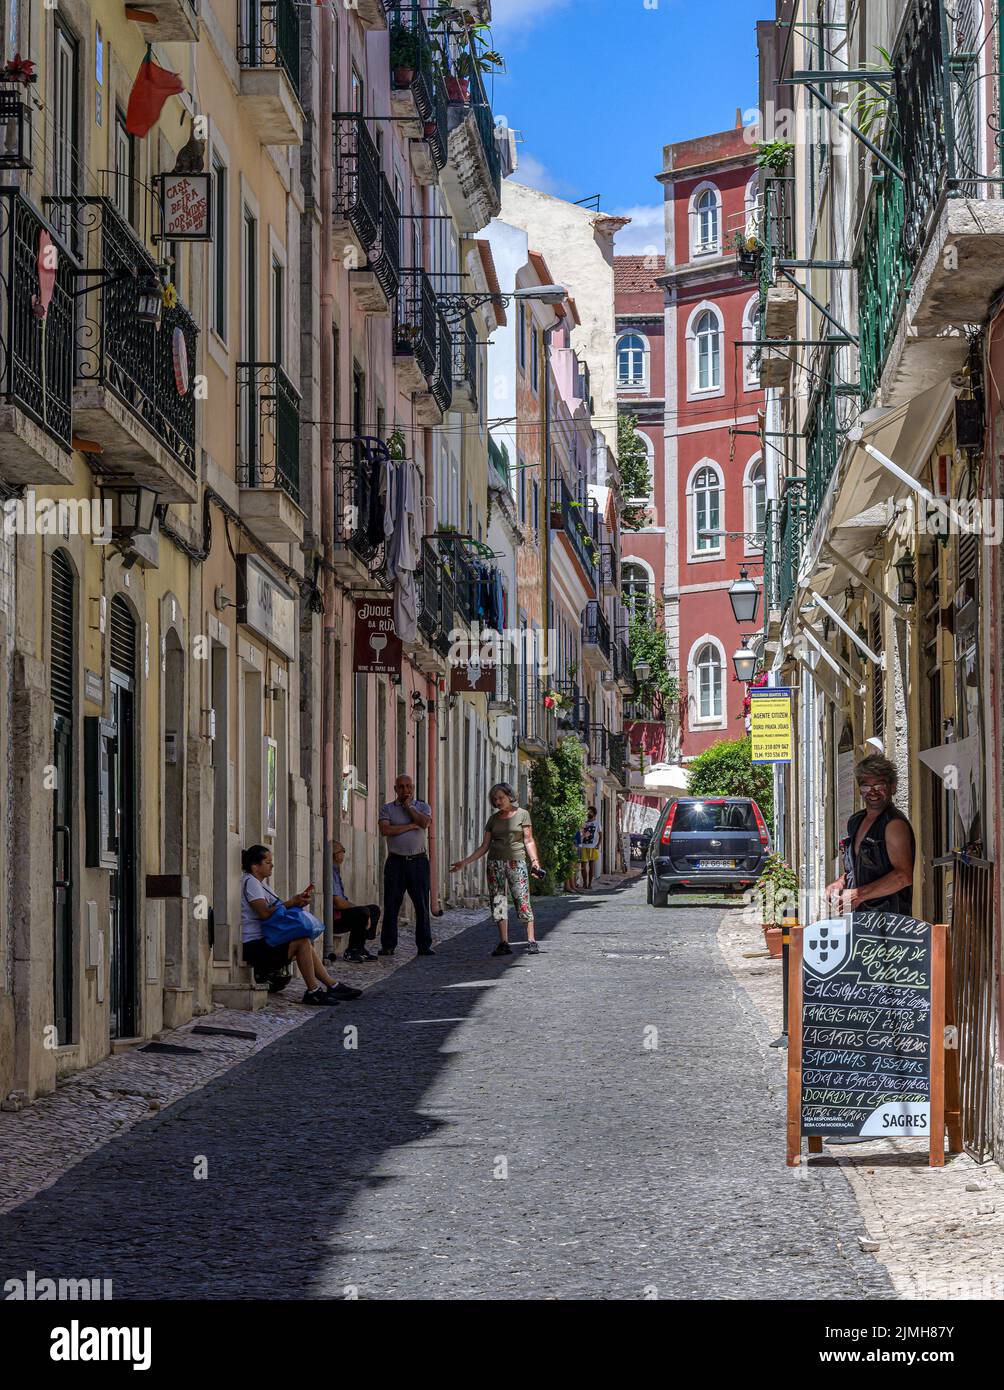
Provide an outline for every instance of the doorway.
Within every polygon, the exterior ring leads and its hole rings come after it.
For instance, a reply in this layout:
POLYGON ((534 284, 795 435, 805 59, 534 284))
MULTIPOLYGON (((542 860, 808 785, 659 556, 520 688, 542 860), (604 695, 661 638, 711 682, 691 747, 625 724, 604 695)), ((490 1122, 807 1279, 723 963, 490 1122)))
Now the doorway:
POLYGON ((50 691, 54 710, 53 757, 55 780, 53 800, 53 1015, 59 1047, 72 1042, 74 985, 73 952, 73 869, 71 813, 73 802, 73 728, 75 668, 74 614, 75 578, 68 558, 64 551, 56 551, 52 559, 50 653, 50 691))
POLYGON ((110 648, 111 719, 116 733, 109 745, 110 766, 109 773, 111 842, 116 861, 109 878, 110 956, 110 1031, 112 1038, 136 1037, 137 1021, 137 803, 136 715, 135 706, 136 678, 136 622, 126 602, 116 595, 111 603, 110 648))

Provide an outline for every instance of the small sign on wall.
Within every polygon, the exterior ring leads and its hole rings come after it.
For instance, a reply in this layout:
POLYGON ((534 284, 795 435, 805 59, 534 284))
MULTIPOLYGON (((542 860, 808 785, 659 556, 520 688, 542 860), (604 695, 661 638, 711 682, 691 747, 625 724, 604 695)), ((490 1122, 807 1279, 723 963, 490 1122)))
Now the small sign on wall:
POLYGON ((154 181, 159 190, 161 205, 161 224, 160 239, 168 241, 194 241, 207 242, 212 240, 212 174, 205 172, 173 172, 159 174, 154 181))

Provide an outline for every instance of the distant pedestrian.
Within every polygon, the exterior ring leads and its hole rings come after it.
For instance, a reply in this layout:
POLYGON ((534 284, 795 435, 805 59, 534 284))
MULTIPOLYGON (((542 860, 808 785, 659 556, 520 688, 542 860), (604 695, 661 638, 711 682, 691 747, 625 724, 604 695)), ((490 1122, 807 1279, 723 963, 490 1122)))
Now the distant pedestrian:
POLYGON ((349 933, 349 943, 343 955, 343 961, 357 963, 373 961, 377 958, 366 950, 365 942, 375 937, 380 915, 380 906, 373 904, 363 906, 355 905, 347 898, 340 870, 347 854, 344 847, 339 841, 333 844, 332 896, 335 919, 335 930, 336 934, 349 933))
POLYGON ((492 914, 497 924, 500 940, 491 955, 498 956, 512 953, 508 938, 508 897, 510 893, 519 918, 527 930, 527 953, 538 954, 533 913, 530 903, 529 872, 540 873, 539 855, 534 839, 529 812, 518 806, 515 790, 506 782, 493 786, 488 797, 493 810, 486 824, 483 840, 476 851, 450 866, 453 873, 487 855, 487 880, 492 914))
POLYGON ((580 840, 579 857, 581 868, 583 892, 592 888, 596 864, 599 859, 602 840, 602 833, 597 817, 597 807, 590 806, 587 813, 589 817, 580 831, 580 840))
POLYGON ((429 804, 415 799, 413 778, 403 772, 394 780, 395 799, 380 807, 378 821, 379 833, 387 839, 387 857, 384 868, 384 918, 381 933, 380 956, 393 956, 398 942, 398 917, 406 892, 415 909, 415 935, 417 955, 433 956, 430 905, 430 868, 427 833, 432 821, 432 810, 429 804))
POLYGON ((256 974, 268 975, 293 961, 298 965, 306 987, 302 1002, 309 1005, 336 1005, 340 999, 356 999, 362 991, 337 983, 327 972, 310 938, 304 936, 280 945, 269 945, 261 924, 274 913, 277 906, 306 910, 311 898, 313 885, 283 902, 267 883, 273 868, 273 854, 267 846, 253 845, 242 852, 241 933, 243 958, 256 974))
POLYGON ((908 818, 893 804, 898 775, 895 764, 876 753, 865 758, 855 766, 855 777, 865 808, 848 818, 847 836, 840 844, 844 873, 826 888, 827 897, 840 915, 860 909, 912 916, 915 849, 914 833, 908 818))

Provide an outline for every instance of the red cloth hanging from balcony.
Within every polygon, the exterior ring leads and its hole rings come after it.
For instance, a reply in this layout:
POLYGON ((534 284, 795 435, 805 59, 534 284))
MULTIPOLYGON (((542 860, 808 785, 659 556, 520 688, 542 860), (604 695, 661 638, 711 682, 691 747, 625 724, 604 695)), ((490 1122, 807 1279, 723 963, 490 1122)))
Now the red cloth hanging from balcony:
POLYGON ((131 134, 141 137, 145 136, 157 122, 164 105, 169 98, 186 90, 180 76, 161 67, 152 59, 152 46, 148 45, 146 53, 130 93, 126 116, 126 130, 131 134))

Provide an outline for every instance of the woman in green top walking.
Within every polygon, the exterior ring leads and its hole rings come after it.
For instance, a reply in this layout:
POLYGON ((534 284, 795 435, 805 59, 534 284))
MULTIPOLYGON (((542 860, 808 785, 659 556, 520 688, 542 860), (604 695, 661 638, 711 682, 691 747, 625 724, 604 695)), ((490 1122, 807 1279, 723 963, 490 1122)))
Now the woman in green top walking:
POLYGON ((498 956, 512 953, 508 938, 508 914, 507 893, 511 894, 519 919, 525 923, 527 934, 527 953, 539 954, 534 932, 534 922, 530 899, 528 870, 539 872, 539 857, 528 812, 518 806, 514 789, 509 784, 499 783, 490 790, 489 798, 493 811, 487 822, 482 843, 474 853, 450 866, 453 873, 487 855, 487 876, 492 914, 498 926, 500 940, 492 954, 498 956))

